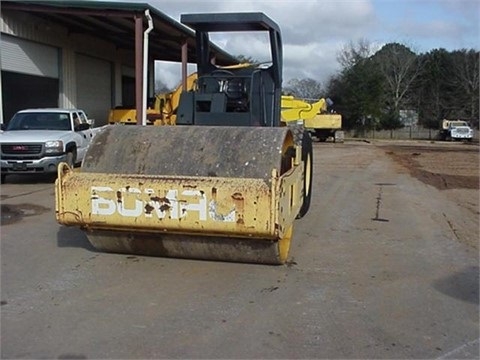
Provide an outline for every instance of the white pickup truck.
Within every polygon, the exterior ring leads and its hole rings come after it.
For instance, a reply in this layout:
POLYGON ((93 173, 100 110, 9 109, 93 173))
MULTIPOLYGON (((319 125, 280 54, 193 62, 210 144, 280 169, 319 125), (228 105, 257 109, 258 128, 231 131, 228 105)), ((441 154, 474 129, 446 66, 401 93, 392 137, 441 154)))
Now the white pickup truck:
POLYGON ((462 140, 472 141, 473 137, 473 130, 466 121, 460 120, 451 120, 445 119, 441 121, 440 138, 447 141, 462 140))
POLYGON ((56 173, 59 162, 66 162, 72 166, 81 162, 92 139, 101 128, 92 128, 92 121, 88 119, 84 111, 75 109, 45 108, 43 109, 28 109, 17 112, 6 126, 2 125, 2 132, 0 132, 0 142, 1 152, 0 156, 1 170, 1 182, 4 183, 6 176, 10 174, 56 173))

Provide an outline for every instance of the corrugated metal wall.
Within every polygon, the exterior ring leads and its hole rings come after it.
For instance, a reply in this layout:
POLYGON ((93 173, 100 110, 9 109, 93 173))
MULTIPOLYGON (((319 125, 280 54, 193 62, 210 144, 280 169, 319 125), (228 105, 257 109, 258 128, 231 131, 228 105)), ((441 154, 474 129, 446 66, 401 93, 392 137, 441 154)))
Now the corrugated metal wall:
POLYGON ((26 74, 55 78, 59 78, 59 49, 55 47, 41 44, 9 35, 3 35, 1 38, 0 54, 2 70, 7 71, 18 72, 26 74))
MULTIPOLYGON (((89 85, 84 83, 79 89, 78 83, 77 62, 76 57, 83 55, 90 56, 104 61, 97 64, 103 64, 109 62, 109 68, 113 69, 114 75, 109 74, 109 96, 102 95, 103 104, 99 105, 97 100, 96 106, 103 107, 102 114, 108 114, 108 110, 120 101, 117 97, 121 92, 121 83, 115 79, 121 79, 121 74, 116 74, 115 71, 121 71, 123 62, 127 58, 135 58, 124 51, 118 51, 114 45, 98 39, 78 34, 69 34, 66 29, 47 22, 41 19, 24 12, 10 11, 2 11, 0 24, 2 47, 2 53, 4 45, 7 50, 13 46, 11 37, 18 37, 18 42, 25 43, 37 55, 42 54, 47 58, 53 59, 51 51, 46 49, 57 48, 57 62, 49 61, 36 71, 41 76, 55 77, 59 78, 59 97, 58 106, 67 108, 78 107, 81 96, 78 90, 94 93, 99 85, 94 81, 89 85)), ((15 65, 27 67, 28 59, 19 59, 22 63, 5 63, 6 67, 2 64, 2 71, 15 71, 15 65)), ((98 118, 95 123, 100 124, 105 123, 107 119, 98 118)), ((103 117, 98 110, 93 110, 103 117)), ((125 65, 133 67, 134 63, 125 65)), ((89 109, 84 109, 89 113, 89 109)))
POLYGON ((76 59, 76 71, 78 75, 77 82, 77 100, 78 106, 86 111, 89 117, 95 119, 95 125, 103 125, 107 124, 108 114, 108 109, 105 109, 104 103, 111 104, 112 92, 112 69, 111 62, 88 56, 77 54, 76 59))

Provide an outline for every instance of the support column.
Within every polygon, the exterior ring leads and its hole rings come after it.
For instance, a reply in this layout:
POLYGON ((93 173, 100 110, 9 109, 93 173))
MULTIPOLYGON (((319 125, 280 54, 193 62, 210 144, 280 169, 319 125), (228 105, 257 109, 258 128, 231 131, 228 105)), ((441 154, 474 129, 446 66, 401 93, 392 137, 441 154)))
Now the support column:
POLYGON ((182 70, 182 91, 186 91, 187 89, 187 78, 188 74, 187 73, 188 53, 188 47, 187 40, 185 40, 181 47, 181 56, 182 66, 181 64, 182 70))

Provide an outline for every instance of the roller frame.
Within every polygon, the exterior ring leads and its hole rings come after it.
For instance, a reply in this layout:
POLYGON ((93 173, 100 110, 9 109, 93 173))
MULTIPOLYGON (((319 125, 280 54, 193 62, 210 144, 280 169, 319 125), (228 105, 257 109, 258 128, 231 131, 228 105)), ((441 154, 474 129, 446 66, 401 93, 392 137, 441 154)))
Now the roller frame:
POLYGON ((281 176, 273 169, 270 188, 262 179, 247 179, 196 177, 84 173, 73 171, 65 162, 59 166, 56 184, 56 218, 61 225, 78 226, 90 230, 94 229, 131 232, 136 231, 151 233, 199 234, 210 236, 229 236, 265 240, 277 240, 283 238, 284 234, 292 225, 301 205, 301 188, 302 170, 296 158, 294 167, 281 176))

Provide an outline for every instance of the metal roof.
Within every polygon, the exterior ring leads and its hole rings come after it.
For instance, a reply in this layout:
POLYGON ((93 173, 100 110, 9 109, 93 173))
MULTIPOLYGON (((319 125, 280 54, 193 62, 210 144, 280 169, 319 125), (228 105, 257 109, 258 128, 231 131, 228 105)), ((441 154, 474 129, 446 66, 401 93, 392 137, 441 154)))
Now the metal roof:
POLYGON ((275 22, 263 13, 259 12, 242 12, 238 13, 210 13, 204 14, 200 13, 192 14, 183 14, 181 17, 181 22, 193 29, 207 32, 226 31, 268 31, 273 30, 280 34, 280 28, 275 22))
MULTIPOLYGON (((153 21, 154 28, 149 35, 149 53, 152 59, 181 62, 181 45, 186 41, 188 45, 188 62, 196 64, 196 50, 195 33, 189 28, 174 20, 162 12, 146 3, 119 2, 79 0, 67 1, 46 1, 40 0, 32 1, 10 0, 1 0, 1 10, 14 10, 28 12, 47 21, 67 28, 70 32, 86 34, 113 43, 119 48, 135 51, 135 16, 144 17, 145 12, 148 8, 153 21)), ((216 57, 216 64, 221 65, 231 65, 239 62, 235 58, 215 45, 210 49, 216 57)), ((144 19, 144 30, 148 24, 144 19)))

